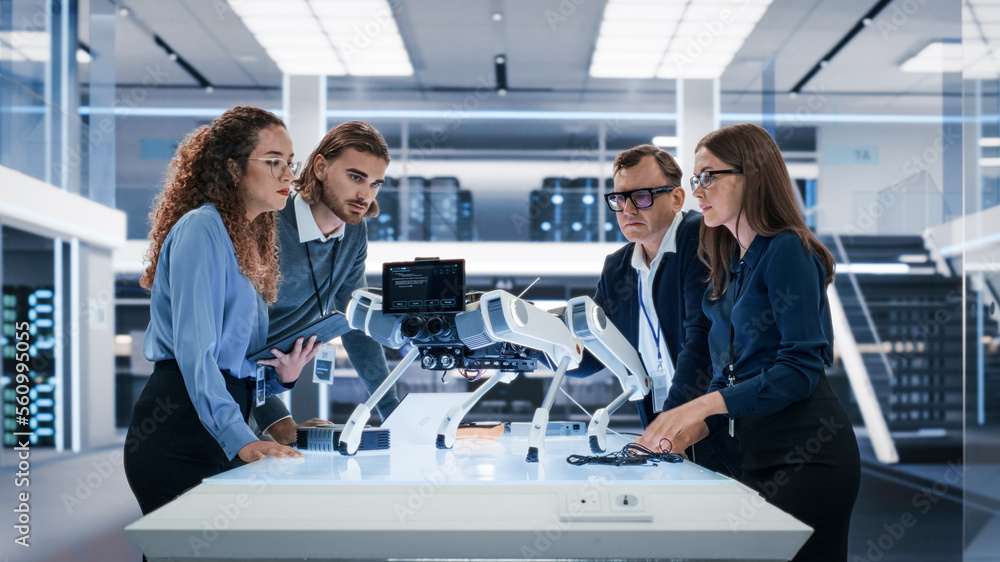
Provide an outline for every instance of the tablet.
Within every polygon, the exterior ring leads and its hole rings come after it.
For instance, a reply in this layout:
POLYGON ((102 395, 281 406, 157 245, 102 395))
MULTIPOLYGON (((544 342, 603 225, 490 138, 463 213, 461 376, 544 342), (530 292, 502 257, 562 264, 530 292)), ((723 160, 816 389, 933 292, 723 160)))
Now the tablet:
POLYGON ((287 335, 282 335, 274 338, 264 347, 247 354, 247 358, 252 361, 275 358, 270 349, 276 349, 286 352, 293 350, 296 338, 302 337, 305 343, 312 335, 316 335, 319 342, 328 341, 352 330, 347 319, 342 312, 333 312, 300 329, 296 329, 287 335))

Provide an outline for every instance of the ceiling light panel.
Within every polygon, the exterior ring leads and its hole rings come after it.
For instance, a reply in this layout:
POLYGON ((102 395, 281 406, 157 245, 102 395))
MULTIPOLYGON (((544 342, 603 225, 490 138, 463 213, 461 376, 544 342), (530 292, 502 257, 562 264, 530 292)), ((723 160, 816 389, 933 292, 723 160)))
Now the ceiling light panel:
POLYGON ((381 76, 404 76, 413 74, 413 68, 387 0, 285 0, 279 4, 269 0, 229 0, 230 5, 283 72, 287 74, 381 76))
POLYGON ((903 63, 900 68, 905 72, 920 73, 962 72, 963 67, 963 45, 959 42, 947 42, 936 41, 927 45, 918 53, 903 63))
POLYGON ((613 78, 717 78, 723 73, 770 5, 773 0, 747 0, 737 3, 727 0, 608 0, 590 68, 590 76, 613 78))

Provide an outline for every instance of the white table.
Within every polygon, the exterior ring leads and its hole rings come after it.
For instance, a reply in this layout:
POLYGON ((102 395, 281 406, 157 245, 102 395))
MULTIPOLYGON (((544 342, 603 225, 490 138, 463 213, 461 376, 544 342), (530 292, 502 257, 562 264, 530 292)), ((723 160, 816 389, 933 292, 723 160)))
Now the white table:
MULTIPOLYGON (((754 490, 688 462, 653 466, 572 466, 565 461, 569 453, 590 454, 586 436, 548 437, 541 463, 526 464, 527 437, 517 431, 497 441, 459 440, 453 450, 436 450, 432 444, 396 444, 388 451, 360 451, 355 457, 306 452, 304 461, 266 459, 214 477, 125 528, 150 560, 237 560, 441 558, 536 558, 587 559, 666 558, 700 560, 788 560, 811 534, 811 528, 765 502, 754 490)), ((609 435, 609 447, 621 448, 627 440, 609 435)))

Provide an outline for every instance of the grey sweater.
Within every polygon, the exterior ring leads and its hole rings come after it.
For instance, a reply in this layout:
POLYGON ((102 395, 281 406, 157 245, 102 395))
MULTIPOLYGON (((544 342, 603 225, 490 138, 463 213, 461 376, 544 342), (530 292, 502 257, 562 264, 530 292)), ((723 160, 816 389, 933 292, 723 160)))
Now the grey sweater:
MULTIPOLYGON (((356 225, 346 225, 343 238, 323 242, 315 240, 300 244, 293 198, 289 197, 286 207, 277 213, 276 223, 280 265, 283 279, 278 292, 278 300, 269 307, 269 339, 296 326, 303 326, 319 318, 322 311, 328 313, 335 309, 344 312, 354 290, 365 286, 365 264, 367 253, 367 224, 363 221, 356 225), (320 291, 317 298, 316 285, 320 291)), ((370 395, 387 377, 389 372, 382 347, 360 331, 354 330, 341 337, 352 364, 370 395)), ((395 387, 376 406, 383 421, 398 403, 395 387)), ((266 427, 266 420, 256 420, 266 427)))

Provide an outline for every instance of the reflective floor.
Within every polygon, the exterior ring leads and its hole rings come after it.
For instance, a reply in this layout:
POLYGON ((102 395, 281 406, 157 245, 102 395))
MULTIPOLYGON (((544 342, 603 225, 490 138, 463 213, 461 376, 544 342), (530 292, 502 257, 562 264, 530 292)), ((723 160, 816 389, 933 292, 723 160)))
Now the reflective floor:
MULTIPOLYGON (((141 554, 124 533, 123 527, 141 516, 125 480, 119 445, 80 455, 35 451, 31 457, 30 484, 26 489, 13 486, 17 460, 10 450, 3 450, 0 470, 5 476, 0 492, 0 506, 8 515, 3 517, 0 561, 95 561, 140 560, 141 554), (30 548, 13 545, 16 532, 10 522, 17 493, 27 490, 30 495, 30 548)), ((850 562, 916 562, 923 561, 946 562, 963 560, 963 517, 960 469, 956 464, 942 463, 885 467, 878 465, 865 442, 863 449, 864 464, 860 492, 852 526, 850 562)), ((969 544, 964 560, 977 562, 1000 560, 1000 512, 996 498, 972 496, 967 501, 978 504, 978 508, 970 508, 964 529, 969 544)), ((993 468, 992 477, 979 470, 974 477, 1000 479, 1000 468, 993 468)))

